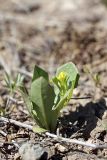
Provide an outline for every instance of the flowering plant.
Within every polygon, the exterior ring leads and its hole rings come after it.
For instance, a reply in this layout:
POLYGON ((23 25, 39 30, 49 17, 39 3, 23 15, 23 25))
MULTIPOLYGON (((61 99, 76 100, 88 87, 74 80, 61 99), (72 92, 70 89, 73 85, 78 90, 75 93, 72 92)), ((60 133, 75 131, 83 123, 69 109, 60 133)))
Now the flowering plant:
POLYGON ((69 62, 70 63, 65 64, 58 68, 55 76, 50 81, 49 78, 48 73, 39 67, 37 66, 35 66, 32 80, 31 86, 29 91, 26 90, 24 86, 24 85, 20 87, 20 90, 24 99, 28 110, 30 114, 36 122, 37 123, 39 127, 38 129, 34 127, 34 130, 37 132, 41 131, 40 132, 48 130, 48 131, 53 132, 56 130, 57 122, 57 120, 60 114, 60 110, 68 103, 73 93, 74 88, 76 87, 78 82, 79 76, 78 71, 76 67, 73 63, 69 62))

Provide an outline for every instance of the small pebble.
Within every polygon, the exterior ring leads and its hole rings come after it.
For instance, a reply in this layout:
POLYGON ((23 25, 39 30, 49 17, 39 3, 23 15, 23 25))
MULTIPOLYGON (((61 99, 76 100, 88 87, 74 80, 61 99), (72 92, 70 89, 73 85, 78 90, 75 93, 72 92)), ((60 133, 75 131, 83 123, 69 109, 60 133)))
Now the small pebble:
POLYGON ((19 153, 22 159, 23 160, 39 160, 44 153, 44 149, 38 144, 35 145, 29 142, 27 142, 23 144, 19 149, 19 153))
POLYGON ((66 152, 67 150, 68 149, 58 143, 55 145, 55 148, 62 153, 66 152))

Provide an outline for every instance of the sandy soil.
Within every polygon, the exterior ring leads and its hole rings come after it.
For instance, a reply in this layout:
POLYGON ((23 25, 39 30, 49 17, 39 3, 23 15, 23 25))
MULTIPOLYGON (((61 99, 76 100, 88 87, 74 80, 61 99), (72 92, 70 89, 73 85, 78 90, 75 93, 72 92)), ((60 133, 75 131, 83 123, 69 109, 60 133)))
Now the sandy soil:
MULTIPOLYGON (((80 79, 78 88, 74 91, 74 97, 92 96, 90 99, 72 99, 67 107, 62 110, 62 115, 59 119, 60 122, 59 129, 62 136, 70 138, 75 138, 79 140, 87 141, 92 143, 107 144, 107 137, 106 130, 103 124, 106 124, 107 116, 107 8, 98 0, 53 0, 55 1, 47 0, 5 0, 7 1, 0 0, 0 65, 0 108, 5 109, 5 117, 11 118, 23 122, 30 124, 34 123, 27 113, 25 103, 17 103, 23 100, 18 93, 14 95, 15 102, 11 101, 8 107, 6 106, 7 98, 9 94, 4 85, 4 70, 14 78, 18 72, 25 75, 25 82, 28 87, 31 79, 31 75, 34 65, 39 65, 48 71, 52 77, 55 72, 57 67, 65 62, 72 61, 77 65, 80 73, 80 79), (90 76, 91 75, 84 72, 84 66, 87 65, 92 74, 100 74, 100 84, 98 89, 90 76)), ((86 160, 92 160, 107 159, 107 149, 103 149, 95 150, 91 148, 83 147, 80 145, 62 144, 44 135, 41 136, 22 128, 11 124, 12 123, 4 123, 0 120, 0 130, 4 131, 7 135, 5 138, 0 132, 0 140, 4 145, 0 146, 0 160, 12 159, 17 160, 21 159, 17 148, 14 144, 10 145, 11 141, 14 140, 20 145, 29 140, 33 143, 40 144, 46 152, 48 156, 43 156, 42 159, 57 160, 79 160, 77 159, 86 160), (61 151, 61 147, 65 147, 65 151, 61 151)))

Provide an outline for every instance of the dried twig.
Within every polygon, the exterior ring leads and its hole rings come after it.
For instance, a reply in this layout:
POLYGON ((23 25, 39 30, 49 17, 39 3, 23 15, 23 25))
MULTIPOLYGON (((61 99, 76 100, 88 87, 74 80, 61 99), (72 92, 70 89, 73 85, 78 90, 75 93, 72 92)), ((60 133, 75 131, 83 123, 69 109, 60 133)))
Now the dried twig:
MULTIPOLYGON (((58 136, 54 134, 52 134, 48 132, 45 133, 45 134, 50 137, 54 138, 59 141, 62 142, 64 142, 76 144, 89 147, 96 149, 102 149, 107 148, 107 144, 103 145, 96 144, 92 144, 87 142, 80 141, 75 139, 71 139, 58 136)), ((33 126, 23 123, 20 122, 15 120, 6 118, 4 117, 0 117, 0 121, 2 121, 9 122, 18 126, 21 127, 28 129, 32 131, 33 131, 33 126)))
POLYGON ((12 142, 3 142, 5 143, 1 142, 0 143, 0 147, 1 149, 4 145, 5 144, 10 145, 14 145, 18 148, 21 147, 17 144, 19 143, 16 143, 13 139, 12 142))
POLYGON ((83 97, 71 97, 71 99, 77 99, 75 100, 80 99, 92 99, 94 97, 90 96, 85 96, 83 97))
POLYGON ((0 134, 4 136, 5 137, 8 135, 4 132, 5 131, 0 130, 0 134))
POLYGON ((62 137, 58 137, 57 135, 49 133, 50 132, 46 132, 46 135, 50 137, 54 138, 62 142, 71 143, 80 145, 90 147, 96 149, 100 149, 107 148, 107 144, 103 145, 96 144, 92 144, 87 142, 80 141, 75 139, 71 139, 62 137))
POLYGON ((3 122, 11 123, 20 127, 26 128, 30 130, 31 130, 34 128, 30 125, 28 125, 24 123, 22 123, 18 121, 11 119, 6 118, 4 117, 0 117, 0 121, 5 121, 3 122))
MULTIPOLYGON (((18 149, 20 147, 18 143, 16 143, 13 139, 10 143, 6 142, 2 143, 4 142, 0 142, 0 146, 3 146, 5 144, 14 144, 18 149)), ((0 134, 4 136, 5 138, 7 135, 7 133, 3 132, 5 131, 0 130, 0 134)))
POLYGON ((10 96, 7 96, 7 98, 10 98, 8 99, 14 103, 18 104, 19 105, 23 104, 23 101, 18 101, 14 98, 10 96))
POLYGON ((1 141, 0 144, 0 148, 3 147, 3 143, 1 141))

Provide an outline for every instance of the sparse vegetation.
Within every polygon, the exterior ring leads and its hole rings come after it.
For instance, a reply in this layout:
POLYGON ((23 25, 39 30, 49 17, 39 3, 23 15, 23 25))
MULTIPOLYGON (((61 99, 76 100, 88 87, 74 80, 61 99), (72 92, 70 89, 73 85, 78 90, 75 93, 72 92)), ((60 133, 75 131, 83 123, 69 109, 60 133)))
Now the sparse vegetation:
POLYGON ((7 86, 10 90, 12 92, 17 89, 20 91, 25 102, 30 115, 31 115, 36 122, 40 128, 38 128, 34 127, 34 131, 39 132, 41 131, 42 132, 47 130, 51 132, 55 132, 57 124, 57 120, 60 114, 60 110, 66 105, 67 105, 73 93, 74 88, 76 87, 78 83, 79 75, 78 71, 76 67, 72 62, 65 64, 58 68, 57 71, 56 76, 52 78, 51 82, 49 79, 48 73, 39 67, 37 66, 35 66, 33 74, 33 76, 30 89, 31 90, 27 91, 24 85, 25 84, 22 84, 23 79, 24 78, 19 75, 17 77, 15 81, 15 82, 10 80, 10 78, 6 73, 6 82, 7 86))
POLYGON ((101 160, 107 159, 107 76, 107 13, 106 0, 57 0, 7 0, 5 1, 1 0, 0 11, 0 159, 4 160, 8 159, 21 160, 25 157, 25 151, 27 158, 34 154, 35 159, 35 152, 31 152, 34 150, 40 151, 40 156, 47 160, 78 160, 76 159, 84 160, 88 159, 101 160), (24 146, 22 156, 19 152, 21 145, 24 146), (45 151, 45 155, 42 155, 41 148, 45 151), (29 145, 26 149, 26 141, 29 145))

